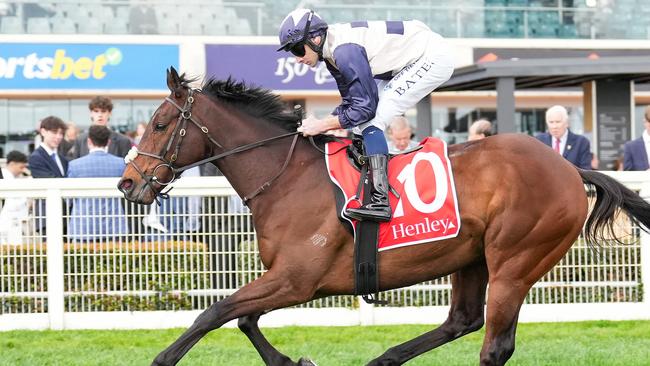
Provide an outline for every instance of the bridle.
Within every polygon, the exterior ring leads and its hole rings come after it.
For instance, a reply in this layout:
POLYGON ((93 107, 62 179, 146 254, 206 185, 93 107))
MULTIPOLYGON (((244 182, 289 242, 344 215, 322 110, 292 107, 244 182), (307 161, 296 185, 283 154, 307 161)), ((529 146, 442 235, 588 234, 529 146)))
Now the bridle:
MULTIPOLYGON (((153 193, 156 191, 154 183, 164 187, 169 185, 179 177, 182 172, 197 166, 220 159, 224 157, 255 148, 272 141, 294 136, 291 146, 281 169, 271 178, 250 194, 241 198, 244 204, 268 188, 286 169, 295 149, 299 133, 297 131, 284 134, 237 147, 217 155, 212 156, 182 167, 175 167, 182 142, 187 133, 187 125, 188 121, 192 122, 207 138, 213 145, 223 150, 223 146, 216 141, 209 133, 209 129, 192 116, 191 109, 195 101, 194 93, 201 93, 200 89, 188 88, 188 95, 182 107, 169 97, 164 99, 180 111, 179 116, 175 127, 167 143, 159 154, 140 151, 133 146, 125 158, 125 162, 132 165, 153 193), (134 161, 139 154, 159 160, 159 164, 155 166, 151 174, 147 174, 134 161), (173 173, 169 181, 161 182, 155 173, 160 169, 168 168, 173 173), (178 133, 179 138, 173 150, 175 150, 168 160, 165 156, 171 151, 173 142, 178 133)), ((156 193, 155 200, 160 206, 160 199, 168 199, 171 187, 165 191, 161 191, 156 193)))

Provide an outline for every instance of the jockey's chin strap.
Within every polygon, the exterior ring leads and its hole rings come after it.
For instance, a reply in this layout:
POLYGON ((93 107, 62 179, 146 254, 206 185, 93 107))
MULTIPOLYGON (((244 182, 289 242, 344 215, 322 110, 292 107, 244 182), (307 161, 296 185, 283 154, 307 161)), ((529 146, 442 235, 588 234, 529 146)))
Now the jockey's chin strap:
MULTIPOLYGON (((134 145, 124 159, 127 164, 131 163, 135 169, 152 191, 156 193, 154 183, 163 186, 167 186, 177 179, 183 171, 238 153, 246 151, 263 145, 269 142, 287 137, 294 136, 291 146, 281 169, 271 178, 250 194, 242 198, 244 204, 262 192, 272 184, 286 169, 295 149, 299 132, 295 131, 237 147, 225 152, 182 167, 175 167, 174 164, 177 159, 183 139, 186 134, 187 121, 191 122, 200 129, 212 144, 223 150, 223 146, 210 136, 208 128, 193 117, 190 109, 195 100, 193 94, 196 90, 190 88, 183 108, 168 96, 164 99, 177 108, 180 112, 177 124, 167 144, 159 155, 151 153, 140 151, 134 145), (133 160, 139 155, 143 155, 162 161, 153 170, 152 174, 146 174, 133 160), (172 177, 167 182, 161 182, 155 174, 159 169, 165 167, 171 171, 172 177), (179 139, 169 160, 165 157, 172 147, 173 141, 178 133, 179 139)), ((171 187, 165 191, 157 192, 155 198, 156 204, 161 205, 160 199, 168 199, 171 187)))

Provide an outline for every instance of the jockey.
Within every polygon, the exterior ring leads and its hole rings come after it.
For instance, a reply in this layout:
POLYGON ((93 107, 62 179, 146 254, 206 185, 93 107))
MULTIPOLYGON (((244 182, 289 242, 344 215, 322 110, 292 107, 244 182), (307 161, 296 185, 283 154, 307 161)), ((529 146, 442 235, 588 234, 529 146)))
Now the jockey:
POLYGON ((343 102, 334 110, 333 115, 320 119, 310 117, 304 120, 298 130, 305 136, 313 136, 329 130, 344 128, 362 136, 366 155, 370 158, 371 202, 357 209, 347 209, 347 215, 357 220, 390 221, 391 211, 388 199, 388 181, 387 176, 388 146, 383 132, 394 117, 402 115, 410 108, 440 85, 449 79, 453 71, 453 60, 450 50, 441 36, 431 30, 420 21, 361 21, 329 25, 314 11, 307 9, 298 9, 291 12, 282 22, 279 35, 281 47, 277 50, 290 51, 296 58, 297 62, 313 67, 320 61, 324 61, 329 71, 335 79, 343 102), (374 79, 380 80, 377 84, 374 79))

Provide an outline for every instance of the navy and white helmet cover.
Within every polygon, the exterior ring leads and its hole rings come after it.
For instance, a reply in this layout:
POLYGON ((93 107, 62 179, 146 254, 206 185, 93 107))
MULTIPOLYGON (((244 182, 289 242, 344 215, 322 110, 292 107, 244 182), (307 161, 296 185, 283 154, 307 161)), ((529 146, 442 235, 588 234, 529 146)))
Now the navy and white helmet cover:
POLYGON ((307 31, 313 38, 326 30, 328 26, 326 22, 316 13, 309 9, 296 9, 287 15, 281 24, 279 34, 280 47, 277 51, 284 50, 288 50, 293 45, 299 42, 307 40, 310 37, 305 37, 305 29, 308 21, 311 15, 311 22, 307 31))

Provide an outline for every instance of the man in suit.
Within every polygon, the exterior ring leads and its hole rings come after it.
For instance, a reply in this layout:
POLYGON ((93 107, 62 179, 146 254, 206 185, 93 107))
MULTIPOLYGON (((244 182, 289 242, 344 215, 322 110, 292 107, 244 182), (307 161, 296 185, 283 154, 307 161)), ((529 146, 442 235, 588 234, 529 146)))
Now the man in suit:
POLYGON ((50 116, 42 119, 39 131, 43 140, 39 147, 30 155, 28 165, 32 175, 35 178, 61 178, 66 176, 68 166, 68 162, 66 158, 57 153, 58 148, 62 141, 66 127, 65 123, 59 118, 54 116, 50 116))
POLYGON ((546 112, 546 121, 548 132, 540 134, 536 137, 566 159, 576 166, 583 169, 590 170, 592 157, 590 149, 590 143, 588 139, 583 136, 572 133, 568 128, 569 124, 568 111, 562 106, 556 105, 549 108, 546 112))
MULTIPOLYGON (((42 144, 29 156, 28 166, 33 178, 62 178, 66 176, 68 167, 68 160, 57 152, 58 148, 62 141, 66 127, 66 125, 60 118, 53 116, 48 116, 41 121, 39 131, 42 138, 42 144)), ((37 231, 42 235, 46 234, 45 199, 36 199, 34 206, 35 226, 37 231)), ((63 214, 66 214, 66 205, 64 200, 63 207, 63 214)), ((66 230, 64 221, 64 232, 66 230)))
POLYGON ((644 171, 650 169, 648 153, 650 152, 650 106, 645 108, 644 119, 644 125, 645 129, 641 137, 626 143, 625 142, 623 156, 623 169, 633 171, 644 171))
MULTIPOLYGON (((98 96, 91 100, 89 104, 90 116, 93 125, 108 126, 109 121, 112 113, 113 105, 111 100, 108 97, 98 96)), ((116 131, 111 131, 110 139, 110 143, 108 147, 108 153, 119 157, 124 158, 131 148, 132 144, 128 137, 116 131)), ((88 132, 82 134, 77 138, 73 147, 69 154, 74 159, 87 155, 89 151, 87 143, 88 136, 88 132)))
MULTIPOLYGON (((72 240, 89 241, 106 237, 112 237, 127 234, 127 226, 123 209, 119 198, 75 198, 68 227, 68 235, 72 240)), ((70 162, 68 174, 68 178, 113 177, 120 177, 125 169, 125 164, 123 159, 107 153, 111 132, 106 126, 94 125, 88 129, 87 147, 90 154, 70 162)))

